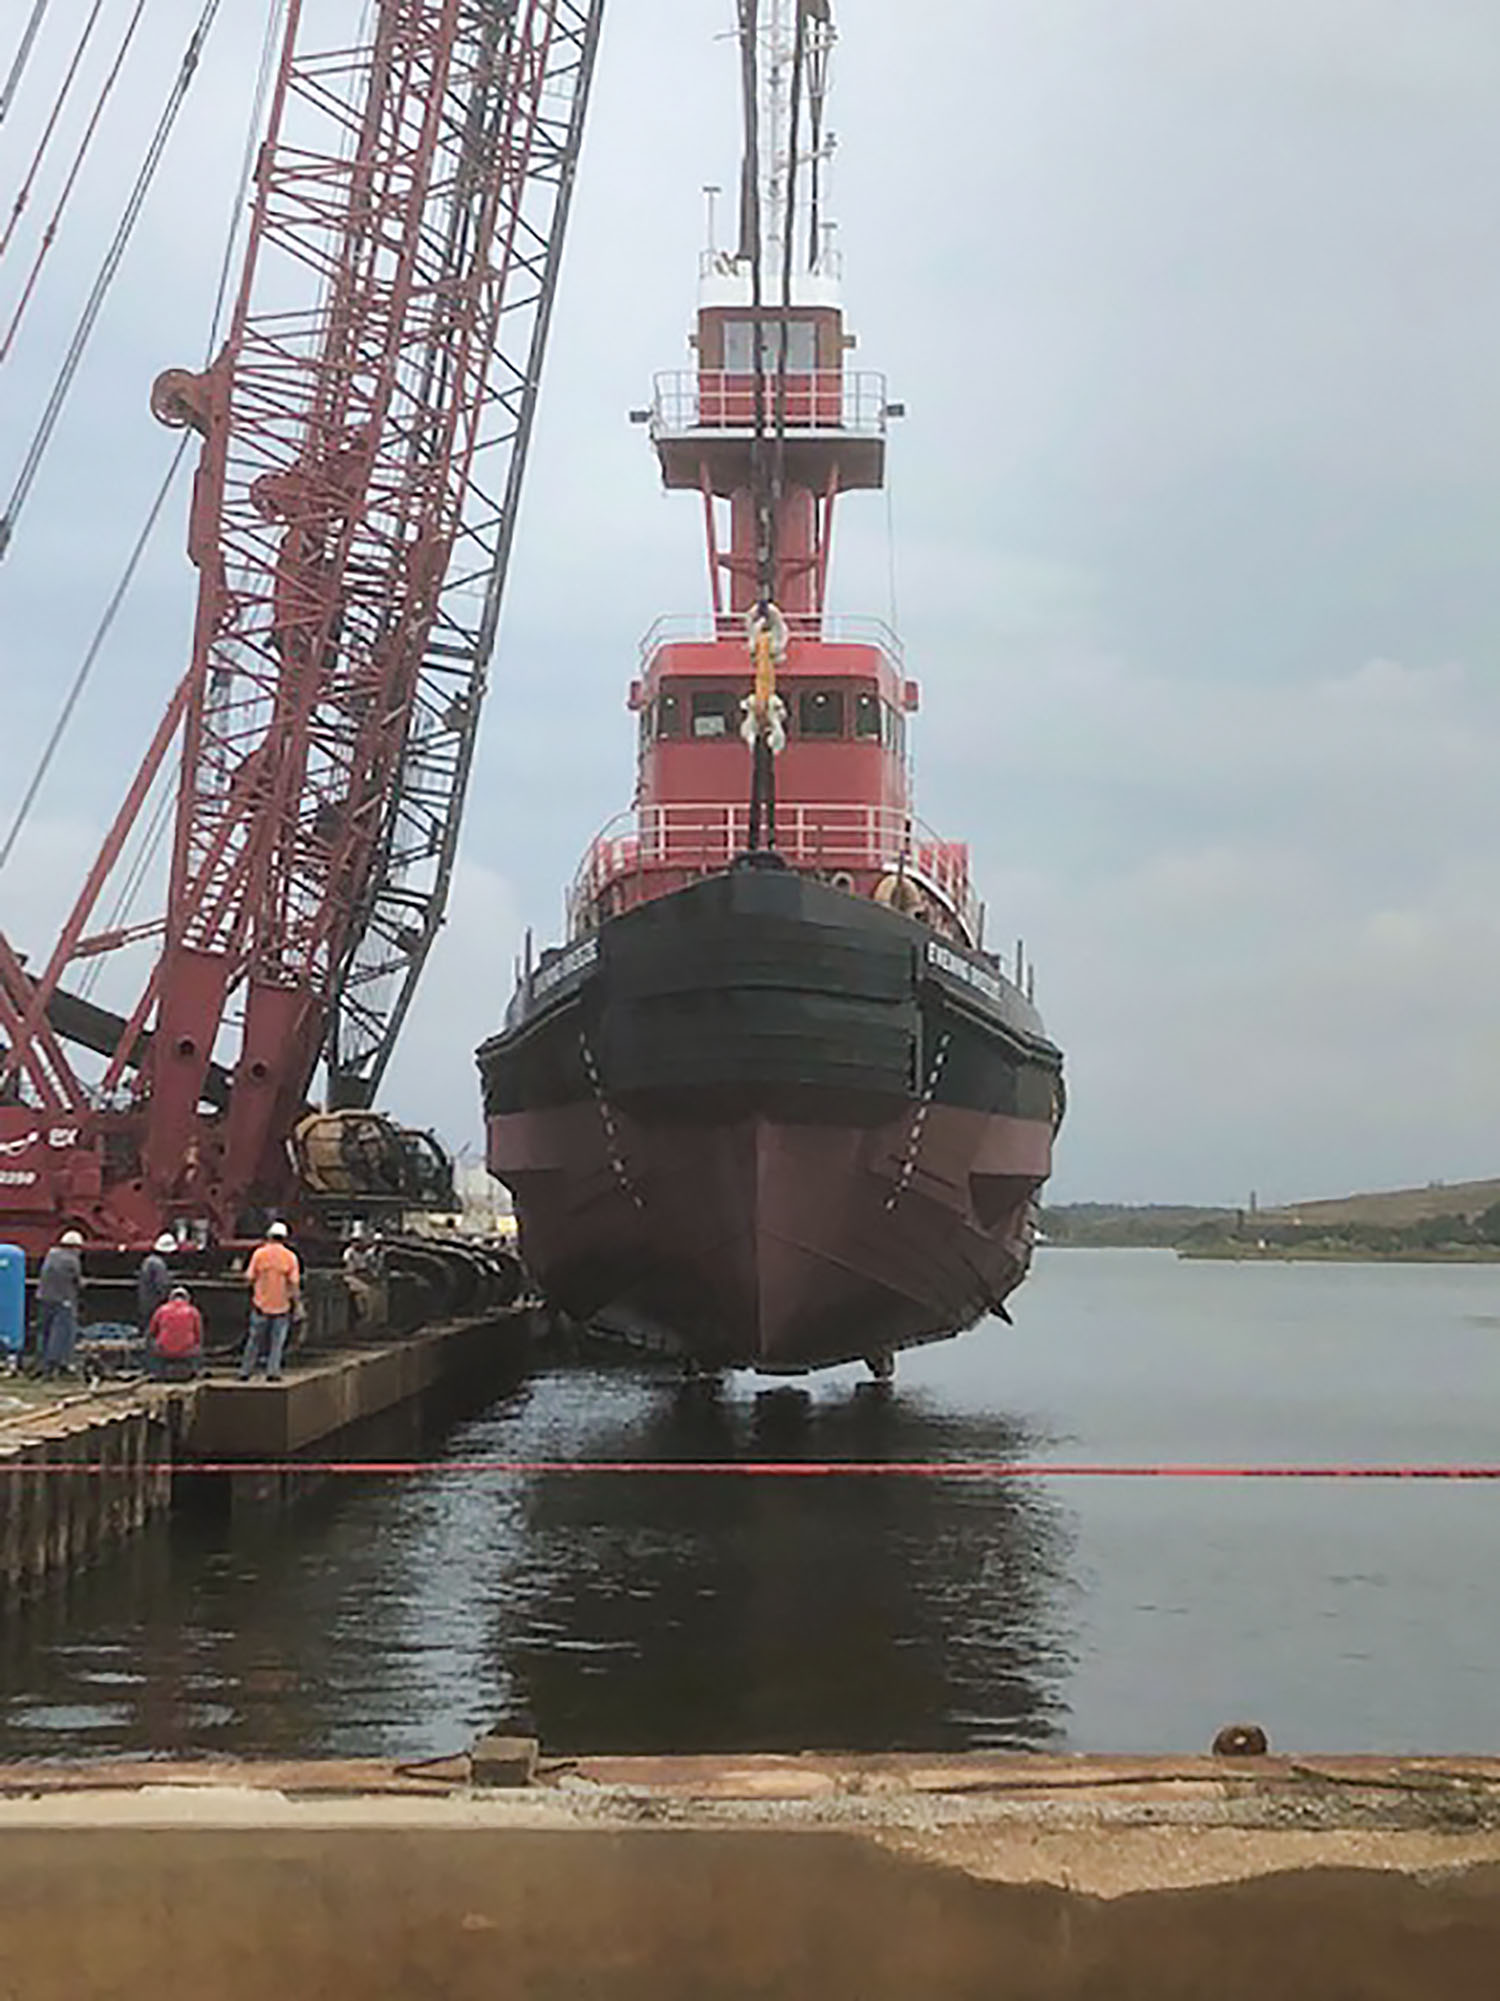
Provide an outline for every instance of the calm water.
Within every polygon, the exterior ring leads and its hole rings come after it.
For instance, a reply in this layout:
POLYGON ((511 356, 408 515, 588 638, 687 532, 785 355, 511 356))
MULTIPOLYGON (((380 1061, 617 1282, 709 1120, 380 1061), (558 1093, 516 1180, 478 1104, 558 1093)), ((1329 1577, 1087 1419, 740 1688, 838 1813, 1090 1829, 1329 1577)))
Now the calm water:
MULTIPOLYGON (((918 1478, 771 1480, 538 1475, 350 1482, 271 1532, 177 1519, 106 1567, 10 1617, 0 1635, 0 1755, 153 1751, 437 1753, 459 1747, 496 1717, 530 1716, 550 1749, 1007 1746, 1142 1751, 1203 1746, 1225 1719, 1255 1716, 1280 1744, 1331 1750, 1491 1750, 1500 1745, 1500 1493, 1490 1487, 1195 1481, 969 1483, 918 1478)), ((717 1399, 624 1369, 549 1372, 440 1444, 448 1457, 886 1459, 1038 1457, 1146 1461, 1500 1460, 1500 1267, 1194 1266, 1156 1252, 1046 1252, 1010 1330, 992 1323, 959 1342, 902 1358, 896 1393, 883 1399, 844 1371, 795 1391, 736 1378, 717 1399)))

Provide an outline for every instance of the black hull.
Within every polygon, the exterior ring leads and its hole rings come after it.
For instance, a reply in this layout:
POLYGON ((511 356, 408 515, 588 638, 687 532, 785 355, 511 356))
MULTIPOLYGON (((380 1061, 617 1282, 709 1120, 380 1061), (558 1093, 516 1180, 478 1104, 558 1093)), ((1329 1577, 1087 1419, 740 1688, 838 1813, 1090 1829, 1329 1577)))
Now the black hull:
POLYGON ((1035 1197, 1050 1168, 1052 1136, 1061 1110, 1061 1061, 1029 1003, 979 955, 951 947, 899 913, 789 872, 741 867, 645 905, 543 965, 514 1003, 508 1028, 481 1048, 491 1170, 514 1192, 527 1264, 554 1303, 570 1314, 675 1347, 707 1366, 800 1371, 945 1337, 1000 1306, 1029 1268, 1035 1197))

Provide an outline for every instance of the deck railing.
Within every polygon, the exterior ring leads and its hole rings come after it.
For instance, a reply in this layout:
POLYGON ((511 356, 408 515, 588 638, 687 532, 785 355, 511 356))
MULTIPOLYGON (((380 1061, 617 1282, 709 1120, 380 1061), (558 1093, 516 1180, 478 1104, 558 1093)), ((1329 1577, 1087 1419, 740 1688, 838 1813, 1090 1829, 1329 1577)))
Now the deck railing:
MULTIPOLYGON (((776 816, 777 850, 791 867, 835 876, 860 872, 898 875, 951 910, 972 942, 979 941, 983 911, 970 883, 967 845, 945 841, 915 817, 895 809, 840 802, 779 804, 776 816)), ((588 927, 600 895, 612 884, 658 871, 714 872, 728 867, 749 845, 749 810, 744 804, 686 802, 645 807, 612 821, 590 845, 569 892, 568 914, 572 933, 588 927)))
MULTIPOLYGON (((887 379, 883 373, 863 370, 789 370, 785 379, 785 419, 788 430, 880 437, 887 425, 887 379)), ((702 431, 742 431, 756 424, 756 396, 753 376, 745 372, 688 369, 656 374, 650 426, 652 439, 683 436, 702 431)), ((779 392, 775 369, 770 369, 763 413, 768 428, 777 422, 779 392)))
MULTIPOLYGON (((904 644, 888 623, 876 616, 803 613, 785 614, 790 637, 839 644, 858 644, 879 647, 898 672, 905 670, 904 644)), ((668 645, 734 639, 748 645, 745 613, 667 613, 656 620, 642 638, 639 648, 642 671, 648 671, 659 650, 668 645)))

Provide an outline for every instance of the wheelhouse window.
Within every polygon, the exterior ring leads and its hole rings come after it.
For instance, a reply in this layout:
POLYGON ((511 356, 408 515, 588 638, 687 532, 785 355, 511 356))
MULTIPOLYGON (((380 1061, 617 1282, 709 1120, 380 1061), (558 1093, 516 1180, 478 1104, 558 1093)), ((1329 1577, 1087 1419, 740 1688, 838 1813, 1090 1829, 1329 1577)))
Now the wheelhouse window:
POLYGON ((655 707, 655 733, 658 740, 680 738, 684 733, 684 704, 680 695, 674 692, 667 692, 658 697, 655 707))
POLYGON ((845 734, 845 693, 839 689, 808 689, 799 694, 797 708, 798 734, 805 738, 834 739, 845 734))
POLYGON ((857 739, 871 740, 878 743, 884 739, 883 718, 883 706, 877 693, 870 691, 858 691, 854 697, 854 734, 857 739))
POLYGON ((734 735, 739 723, 739 697, 735 691, 726 687, 695 691, 691 697, 692 736, 696 739, 724 738, 734 735))
MULTIPOLYGON (((817 366, 817 328, 812 319, 794 319, 788 322, 766 320, 762 322, 762 360, 766 370, 779 370, 783 337, 786 344, 786 368, 789 373, 811 374, 817 366)), ((755 367, 755 321, 751 319, 726 321, 724 329, 724 371, 731 374, 751 374, 755 367)))

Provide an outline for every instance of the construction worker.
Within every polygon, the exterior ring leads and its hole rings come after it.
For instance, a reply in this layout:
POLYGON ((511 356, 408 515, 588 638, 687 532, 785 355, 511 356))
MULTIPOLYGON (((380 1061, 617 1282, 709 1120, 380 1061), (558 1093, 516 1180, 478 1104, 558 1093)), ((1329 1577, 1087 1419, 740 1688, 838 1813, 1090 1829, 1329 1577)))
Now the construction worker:
POLYGON ((156 1239, 151 1251, 147 1253, 137 1271, 137 1323, 145 1340, 156 1311, 168 1297, 172 1287, 171 1273, 167 1260, 177 1249, 176 1239, 169 1233, 164 1232, 156 1239))
POLYGON ((204 1335, 202 1316, 185 1285, 172 1286, 168 1298, 157 1306, 147 1329, 147 1369, 158 1380, 180 1380, 192 1378, 200 1373, 203 1365, 204 1335))
POLYGON ((355 1233, 345 1247, 342 1258, 343 1272, 351 1310, 351 1324, 356 1327, 374 1322, 378 1306, 384 1263, 383 1247, 378 1232, 366 1235, 362 1225, 355 1224, 355 1233))
POLYGON ((44 1378, 73 1373, 81 1301, 83 1236, 75 1229, 67 1229, 45 1255, 37 1281, 37 1346, 44 1378))
POLYGON ((241 1357, 240 1380, 249 1381, 258 1366, 262 1341, 267 1344, 265 1374, 269 1382, 281 1378, 282 1360, 292 1319, 301 1312, 301 1274, 299 1261, 287 1242, 287 1224, 276 1220, 269 1225, 263 1241, 252 1254, 245 1272, 251 1295, 248 1333, 241 1357))

